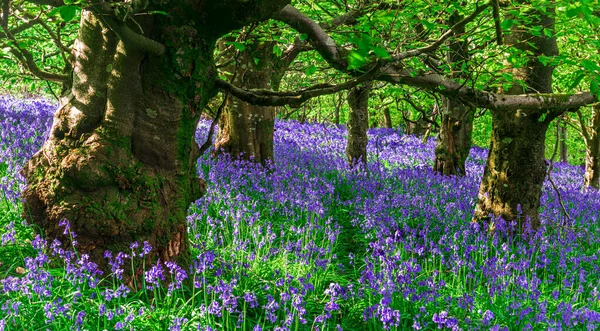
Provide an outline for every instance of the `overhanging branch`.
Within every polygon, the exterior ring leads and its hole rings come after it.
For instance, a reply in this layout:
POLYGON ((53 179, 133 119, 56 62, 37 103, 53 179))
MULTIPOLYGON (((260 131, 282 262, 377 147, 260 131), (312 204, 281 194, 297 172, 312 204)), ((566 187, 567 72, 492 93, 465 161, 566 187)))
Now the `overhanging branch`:
POLYGON ((217 87, 244 101, 254 105, 265 106, 280 106, 289 105, 293 107, 298 107, 304 102, 314 97, 331 94, 352 88, 362 83, 373 80, 379 68, 379 63, 368 72, 361 76, 347 82, 338 85, 324 84, 320 84, 298 91, 279 92, 263 89, 254 89, 248 90, 237 87, 226 81, 221 79, 216 80, 217 87))

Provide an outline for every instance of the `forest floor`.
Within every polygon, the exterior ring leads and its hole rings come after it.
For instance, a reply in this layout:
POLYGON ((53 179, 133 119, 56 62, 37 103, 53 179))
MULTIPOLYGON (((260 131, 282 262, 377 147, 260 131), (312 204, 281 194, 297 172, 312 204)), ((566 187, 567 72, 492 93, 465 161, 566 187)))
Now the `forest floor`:
MULTIPOLYGON (((91 276, 83 258, 51 244, 52 238, 41 239, 22 219, 19 193, 25 183, 17 171, 41 146, 52 122, 53 105, 42 101, 0 99, 0 218, 2 241, 0 248, 0 330, 300 330, 592 330, 600 328, 600 193, 582 189, 583 168, 561 163, 555 164, 552 176, 559 189, 570 218, 565 217, 555 191, 546 183, 542 198, 542 226, 537 232, 514 236, 508 234, 514 225, 495 219, 495 232, 488 231, 490 224, 470 223, 487 151, 475 146, 467 162, 467 177, 442 177, 431 171, 434 144, 391 129, 370 129, 368 171, 348 171, 344 154, 346 127, 285 121, 275 122, 275 162, 269 171, 250 163, 206 156, 198 160, 198 174, 208 182, 208 193, 190 208, 188 223, 194 261, 191 266, 165 268, 164 275, 173 279, 173 286, 164 288, 156 280, 158 266, 145 266, 146 291, 132 291, 113 275, 91 276)), ((122 258, 124 263, 136 265, 143 242, 122 258)), ((204 141, 209 123, 202 122, 196 135, 199 143, 204 141)))

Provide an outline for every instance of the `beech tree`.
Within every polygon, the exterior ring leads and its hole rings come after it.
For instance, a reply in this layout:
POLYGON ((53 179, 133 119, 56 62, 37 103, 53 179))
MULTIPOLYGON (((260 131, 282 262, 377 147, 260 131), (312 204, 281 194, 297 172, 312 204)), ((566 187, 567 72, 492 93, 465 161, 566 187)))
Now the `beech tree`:
MULTIPOLYGON (((43 147, 27 164, 22 171, 28 185, 23 193, 25 217, 42 228, 46 236, 66 239, 59 224, 65 218, 77 236, 79 252, 90 254, 92 260, 102 265, 104 250, 126 251, 132 241, 147 241, 155 248, 147 259, 186 260, 189 252, 187 236, 186 214, 188 206, 202 195, 206 184, 196 176, 196 161, 199 149, 194 140, 195 129, 204 107, 217 91, 213 52, 217 38, 251 23, 266 19, 286 5, 288 1, 244 1, 227 0, 223 1, 152 1, 144 8, 133 8, 134 2, 107 2, 81 3, 82 11, 78 34, 72 52, 71 71, 64 74, 44 74, 29 58, 28 51, 13 41, 12 50, 30 67, 33 74, 64 83, 64 90, 50 135, 43 147), (147 15, 130 16, 135 11, 144 11, 147 15)), ((7 27, 7 19, 15 13, 7 0, 3 0, 2 29, 9 40, 16 41, 13 31, 7 27)), ((66 5, 60 0, 31 0, 33 4, 61 7, 66 5)))

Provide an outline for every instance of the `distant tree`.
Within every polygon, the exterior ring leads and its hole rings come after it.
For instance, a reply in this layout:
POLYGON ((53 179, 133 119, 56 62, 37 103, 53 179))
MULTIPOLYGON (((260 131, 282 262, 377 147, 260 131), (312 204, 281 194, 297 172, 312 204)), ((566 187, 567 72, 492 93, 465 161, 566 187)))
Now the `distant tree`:
POLYGON ((348 124, 348 134, 346 150, 346 156, 351 167, 362 165, 366 165, 367 161, 367 148, 368 142, 367 131, 369 122, 368 118, 369 114, 368 112, 370 92, 373 84, 371 82, 352 88, 348 93, 348 103, 350 110, 348 124))

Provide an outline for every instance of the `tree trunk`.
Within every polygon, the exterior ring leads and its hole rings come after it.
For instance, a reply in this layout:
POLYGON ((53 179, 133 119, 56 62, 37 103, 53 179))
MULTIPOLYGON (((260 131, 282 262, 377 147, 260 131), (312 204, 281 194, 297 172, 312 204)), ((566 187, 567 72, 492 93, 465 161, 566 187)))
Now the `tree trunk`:
POLYGON ((589 133, 589 140, 586 140, 586 164, 584 182, 585 187, 591 187, 596 189, 600 189, 600 116, 600 104, 596 104, 593 108, 592 124, 588 131, 589 133))
POLYGON ((368 110, 369 96, 371 88, 371 83, 352 88, 348 93, 348 103, 350 110, 348 124, 348 137, 346 151, 348 161, 351 167, 358 165, 359 163, 366 164, 367 160, 367 146, 368 144, 367 131, 369 123, 368 118, 368 110))
POLYGON ((340 125, 340 110, 342 106, 343 102, 343 98, 341 93, 338 94, 339 100, 337 103, 335 100, 335 94, 333 97, 334 102, 335 106, 334 113, 334 124, 339 125, 340 125))
POLYGON ((205 189, 205 182, 196 176, 196 165, 199 149, 194 139, 196 126, 206 103, 215 94, 213 52, 216 39, 221 35, 252 21, 263 19, 284 5, 283 1, 257 2, 253 2, 256 17, 250 17, 245 3, 233 1, 214 3, 177 3, 178 8, 156 8, 173 14, 168 18, 149 15, 136 18, 148 37, 166 46, 162 56, 150 54, 143 50, 148 41, 133 37, 122 40, 106 24, 112 20, 117 26, 118 20, 107 15, 101 18, 84 9, 74 51, 75 61, 72 86, 61 99, 61 107, 56 113, 50 136, 40 151, 27 163, 22 172, 27 181, 27 187, 22 195, 25 204, 24 216, 42 229, 47 238, 59 238, 64 242, 70 242, 58 222, 66 218, 77 235, 77 250, 86 254, 105 271, 110 271, 103 256, 105 251, 128 252, 130 243, 147 241, 154 249, 146 257, 147 261, 177 261, 186 265, 189 255, 186 215, 190 203, 200 198, 205 189), (214 20, 221 11, 234 12, 235 20, 214 20))
POLYGON ((567 134, 567 129, 566 125, 562 124, 562 120, 556 124, 560 125, 559 130, 559 137, 560 141, 559 144, 560 158, 560 162, 567 163, 568 163, 568 159, 567 134))
MULTIPOLYGON (((453 175, 466 176, 465 163, 470 151, 472 144, 472 133, 474 117, 474 112, 472 108, 464 104, 460 100, 443 97, 443 109, 440 130, 436 142, 434 164, 433 170, 444 175, 453 175)), ((453 69, 453 77, 458 78, 463 78, 462 66, 468 63, 468 41, 462 36, 465 32, 464 26, 457 30, 449 44, 449 48, 447 56, 448 62, 453 69)), ((450 20, 450 25, 454 24, 462 19, 461 15, 453 14, 450 20)))
POLYGON ((472 145, 472 133, 474 117, 474 112, 470 107, 466 106, 459 100, 445 98, 444 113, 442 114, 440 130, 436 142, 434 164, 434 171, 438 172, 444 175, 453 175, 466 176, 466 171, 465 164, 472 145))
POLYGON ((384 107, 383 112, 384 116, 385 126, 387 128, 391 128, 393 127, 391 117, 390 111, 389 107, 384 107))
POLYGON ((501 216, 506 220, 514 220, 519 219, 519 205, 523 216, 529 216, 535 229, 539 224, 539 209, 543 182, 546 174, 545 151, 545 137, 548 124, 538 121, 539 117, 531 116, 519 112, 501 113, 493 112, 492 133, 490 148, 482 181, 479 191, 479 199, 475 213, 475 219, 480 219, 488 217, 488 215, 501 216))
MULTIPOLYGON (((215 145, 216 153, 224 152, 232 156, 254 161, 263 164, 273 160, 273 153, 275 108, 252 105, 232 96, 227 101, 225 108, 220 120, 219 130, 215 145)), ((247 45, 246 50, 241 52, 238 58, 236 68, 228 69, 233 75, 233 84, 250 89, 256 88, 263 89, 272 89, 271 82, 273 59, 271 42, 260 45, 247 45)))
MULTIPOLYGON (((526 219, 530 219, 532 228, 536 229, 540 226, 539 211, 542 187, 546 172, 545 153, 545 138, 549 123, 561 113, 541 110, 516 110, 512 111, 492 112, 492 139, 481 185, 479 190, 478 201, 474 215, 474 222, 486 218, 490 215, 501 216, 507 221, 518 220, 518 230, 523 231, 526 219)), ((554 35, 554 8, 547 8, 546 12, 536 11, 529 17, 541 17, 538 21, 533 22, 530 26, 521 26, 506 37, 507 44, 532 54, 526 66, 512 69, 515 82, 507 94, 539 93, 552 93, 552 74, 554 67, 544 65, 538 61, 538 56, 553 56, 559 54, 555 37, 547 37, 544 33, 537 37, 527 33, 534 26, 542 26, 554 35)))

